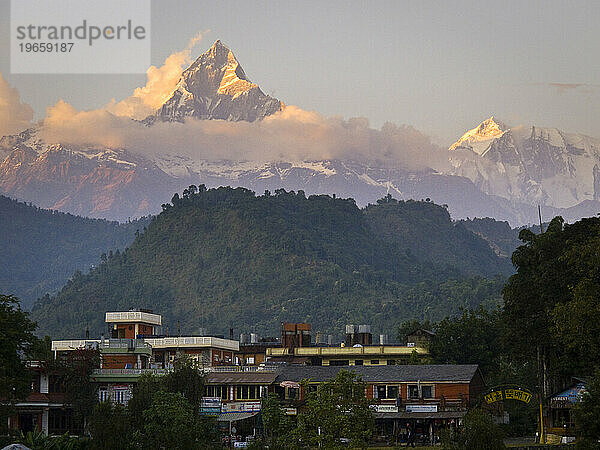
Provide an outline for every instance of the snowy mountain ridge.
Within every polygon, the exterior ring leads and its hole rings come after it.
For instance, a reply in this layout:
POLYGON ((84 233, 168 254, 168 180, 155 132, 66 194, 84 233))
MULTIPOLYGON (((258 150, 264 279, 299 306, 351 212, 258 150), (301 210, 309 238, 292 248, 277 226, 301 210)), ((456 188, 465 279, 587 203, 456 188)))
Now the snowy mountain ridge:
POLYGON ((491 118, 466 133, 449 148, 449 156, 453 168, 450 173, 469 178, 485 193, 524 203, 546 205, 561 208, 568 208, 587 200, 600 200, 600 140, 580 134, 567 133, 555 128, 525 127, 508 127, 491 118))

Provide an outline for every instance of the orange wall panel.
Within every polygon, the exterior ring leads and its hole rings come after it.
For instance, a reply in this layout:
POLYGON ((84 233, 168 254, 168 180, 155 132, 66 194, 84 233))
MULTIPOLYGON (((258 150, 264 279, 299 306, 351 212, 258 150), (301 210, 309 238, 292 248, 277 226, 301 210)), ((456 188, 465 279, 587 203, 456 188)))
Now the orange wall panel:
POLYGON ((137 357, 134 355, 111 355, 107 354, 102 356, 102 367, 108 369, 120 369, 125 368, 126 364, 130 364, 133 369, 137 362, 137 357))

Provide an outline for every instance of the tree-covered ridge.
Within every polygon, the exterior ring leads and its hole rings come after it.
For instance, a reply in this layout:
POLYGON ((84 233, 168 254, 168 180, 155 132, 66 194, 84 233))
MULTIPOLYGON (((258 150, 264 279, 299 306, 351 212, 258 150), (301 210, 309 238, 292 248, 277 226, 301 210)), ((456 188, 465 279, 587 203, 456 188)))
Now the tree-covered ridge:
POLYGON ((84 218, 51 210, 44 210, 0 195, 0 197, 0 293, 20 296, 24 308, 29 308, 37 298, 47 293, 52 293, 60 289, 76 270, 87 272, 91 266, 100 263, 101 254, 118 249, 123 249, 133 241, 135 232, 149 222, 149 218, 122 224, 104 220, 84 218))
MULTIPOLYGON (((506 255, 499 255, 489 250, 495 246, 488 240, 488 234, 477 233, 468 225, 482 221, 491 221, 495 231, 503 230, 502 223, 512 231, 506 222, 498 222, 492 219, 476 219, 472 221, 464 221, 452 222, 447 209, 428 201, 422 202, 411 201, 399 202, 389 196, 378 201, 378 205, 369 205, 363 210, 373 231, 386 242, 397 247, 400 251, 411 252, 421 261, 455 268, 461 273, 492 276, 500 273, 509 274, 513 272, 509 257, 512 251, 506 255), (507 256, 499 259, 498 256, 507 256)), ((490 231, 491 238, 498 238, 501 233, 490 231)), ((513 233, 517 239, 518 231, 513 233)), ((518 240, 513 249, 518 246, 518 240)))
POLYGON ((221 188, 208 190, 202 186, 186 189, 181 197, 177 195, 123 253, 114 254, 87 275, 77 275, 54 297, 38 301, 32 312, 42 331, 56 337, 79 336, 87 324, 94 334, 102 331, 103 311, 147 307, 161 313, 173 332, 178 321, 185 332, 197 332, 201 326, 213 333, 224 333, 231 325, 238 330, 275 334, 281 321, 309 321, 315 331, 339 332, 345 323, 371 323, 377 330, 392 329, 400 318, 440 318, 458 311, 460 307, 498 304, 503 278, 488 279, 481 276, 505 272, 506 266, 482 239, 453 224, 445 209, 428 202, 398 202, 388 198, 361 211, 352 199, 340 199, 322 195, 306 197, 301 190, 297 193, 280 190, 260 196, 246 189, 221 188), (435 239, 439 232, 445 238, 435 239))
MULTIPOLYGON (((462 220, 456 222, 467 228, 468 230, 481 237, 492 247, 497 255, 510 259, 512 254, 521 244, 519 237, 519 231, 525 227, 517 228, 511 228, 507 221, 497 221, 492 218, 487 217, 485 218, 477 218, 462 220)), ((531 229, 539 231, 539 226, 533 226, 531 229)))

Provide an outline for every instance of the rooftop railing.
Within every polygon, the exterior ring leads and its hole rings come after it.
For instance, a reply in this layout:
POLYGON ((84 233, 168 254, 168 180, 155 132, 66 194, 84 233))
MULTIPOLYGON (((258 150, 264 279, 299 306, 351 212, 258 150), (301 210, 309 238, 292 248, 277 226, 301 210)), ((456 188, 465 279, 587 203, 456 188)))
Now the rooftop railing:
POLYGON ((164 375, 170 372, 170 369, 145 368, 146 369, 94 369, 93 374, 96 375, 140 375, 145 374, 164 375))
POLYGON ((141 311, 127 311, 123 312, 106 312, 105 317, 105 323, 124 323, 133 322, 146 323, 154 325, 162 325, 162 318, 160 315, 141 311))

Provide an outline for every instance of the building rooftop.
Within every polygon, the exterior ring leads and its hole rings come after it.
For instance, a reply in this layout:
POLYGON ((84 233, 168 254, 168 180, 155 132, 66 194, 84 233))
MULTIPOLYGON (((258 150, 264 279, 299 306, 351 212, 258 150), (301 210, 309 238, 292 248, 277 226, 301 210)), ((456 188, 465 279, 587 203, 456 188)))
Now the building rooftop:
POLYGON ((105 323, 141 323, 160 326, 162 325, 162 316, 160 315, 140 310, 130 310, 132 311, 116 312, 106 312, 105 317, 105 323))
POLYGON ((414 350, 419 354, 428 354, 427 350, 420 347, 413 347, 393 345, 372 345, 364 346, 347 346, 343 347, 339 346, 323 347, 324 346, 298 347, 293 349, 283 348, 266 348, 266 356, 272 357, 276 357, 292 355, 301 356, 343 357, 364 355, 365 357, 378 356, 384 357, 388 355, 405 355, 410 356, 414 350))
POLYGON ((393 366, 290 366, 280 368, 276 382, 293 381, 298 382, 307 379, 317 382, 326 381, 335 377, 340 370, 345 370, 353 372, 361 376, 363 381, 370 382, 471 382, 478 369, 478 365, 395 365, 393 366))
POLYGON ((267 385, 273 383, 277 377, 277 373, 264 371, 252 371, 250 372, 209 372, 206 376, 205 382, 208 384, 252 384, 267 385))

